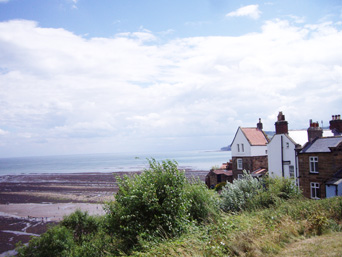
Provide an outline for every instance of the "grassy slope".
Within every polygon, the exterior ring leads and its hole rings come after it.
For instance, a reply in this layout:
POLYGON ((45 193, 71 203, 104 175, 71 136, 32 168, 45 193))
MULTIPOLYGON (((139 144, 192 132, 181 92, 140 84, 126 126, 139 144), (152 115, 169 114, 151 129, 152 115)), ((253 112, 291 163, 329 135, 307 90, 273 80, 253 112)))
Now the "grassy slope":
POLYGON ((282 257, 299 256, 305 257, 310 256, 318 256, 333 257, 342 256, 342 232, 335 232, 324 235, 314 237, 303 240, 287 245, 285 249, 276 256, 282 257))
MULTIPOLYGON (((311 240, 318 244, 324 244, 324 239, 330 239, 329 235, 324 235, 321 241, 319 237, 312 237, 314 236, 328 233, 332 231, 341 231, 342 211, 342 197, 329 199, 317 201, 305 200, 299 200, 286 202, 276 208, 267 209, 253 212, 245 212, 238 215, 230 215, 222 214, 220 218, 216 221, 201 227, 191 227, 189 232, 180 238, 171 240, 166 240, 160 244, 154 244, 146 243, 146 251, 133 253, 136 256, 278 256, 282 256, 295 246, 300 245, 300 242, 305 242, 306 248, 297 247, 298 251, 293 254, 290 251, 287 256, 302 256, 299 252, 307 252, 310 257, 310 251, 317 252, 317 247, 310 245, 311 240)), ((327 253, 330 248, 337 248, 337 252, 342 249, 341 243, 337 244, 334 243, 334 238, 341 237, 341 233, 336 233, 331 236, 330 244, 320 248, 323 252, 327 253)))

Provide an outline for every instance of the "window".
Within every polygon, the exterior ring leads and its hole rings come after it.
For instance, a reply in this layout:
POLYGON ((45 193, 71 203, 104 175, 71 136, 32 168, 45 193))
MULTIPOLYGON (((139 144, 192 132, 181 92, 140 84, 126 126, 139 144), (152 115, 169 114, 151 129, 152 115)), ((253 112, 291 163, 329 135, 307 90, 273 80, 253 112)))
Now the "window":
POLYGON ((241 147, 243 153, 244 151, 244 144, 241 144, 241 147))
POLYGON ((238 174, 238 180, 239 180, 243 179, 243 174, 238 174))
POLYGON ((316 182, 311 182, 310 184, 311 194, 311 198, 314 199, 320 199, 320 184, 316 182))
POLYGON ((242 170, 243 168, 243 164, 242 159, 237 159, 237 168, 238 170, 242 170))
POLYGON ((312 157, 309 157, 310 167, 310 173, 318 173, 318 157, 316 156, 312 157))
POLYGON ((291 165, 289 167, 289 175, 292 180, 294 177, 294 167, 295 166, 291 165))
POLYGON ((217 183, 218 183, 222 182, 222 178, 221 174, 218 174, 217 177, 217 183))
POLYGON ((289 142, 286 142, 286 148, 289 148, 289 142))
POLYGON ((240 152, 240 145, 238 143, 237 146, 238 152, 240 152))

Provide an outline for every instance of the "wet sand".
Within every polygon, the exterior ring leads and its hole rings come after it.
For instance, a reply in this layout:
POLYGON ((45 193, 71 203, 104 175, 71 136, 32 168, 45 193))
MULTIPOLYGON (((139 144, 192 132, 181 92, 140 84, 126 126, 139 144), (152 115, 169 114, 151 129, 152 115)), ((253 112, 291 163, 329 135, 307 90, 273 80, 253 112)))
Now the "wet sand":
MULTIPOLYGON (((133 172, 117 172, 115 173, 86 173, 64 174, 29 174, 0 176, 0 257, 12 253, 7 251, 14 250, 16 242, 27 243, 32 236, 37 236, 45 232, 49 226, 56 224, 65 216, 78 209, 85 211, 92 215, 102 215, 104 212, 102 207, 104 202, 114 200, 114 195, 118 188, 116 183, 115 176, 133 175, 133 172)), ((200 171, 186 170, 187 177, 199 177, 203 182, 208 171, 200 171)))

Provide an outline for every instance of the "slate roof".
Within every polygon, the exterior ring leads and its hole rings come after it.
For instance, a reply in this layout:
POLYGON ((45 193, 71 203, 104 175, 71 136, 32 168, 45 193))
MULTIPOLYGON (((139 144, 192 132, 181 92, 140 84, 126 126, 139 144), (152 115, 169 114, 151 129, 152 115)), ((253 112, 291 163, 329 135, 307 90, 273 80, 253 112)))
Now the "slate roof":
POLYGON ((331 185, 340 185, 338 184, 342 183, 342 169, 340 170, 334 174, 333 178, 331 178, 328 182, 327 180, 326 184, 331 185))
POLYGON ((248 141, 249 141, 250 145, 259 146, 266 146, 266 145, 268 142, 269 141, 266 135, 260 130, 256 128, 241 128, 241 129, 248 141))
MULTIPOLYGON (((295 144, 299 144, 302 146, 304 146, 308 141, 308 134, 307 130, 303 129, 301 130, 289 130, 287 135, 290 140, 295 144)), ((331 130, 325 130, 324 128, 323 133, 323 137, 330 137, 334 136, 331 130)))
POLYGON ((342 137, 340 136, 338 137, 327 137, 319 138, 310 143, 308 143, 300 153, 318 153, 331 152, 329 148, 332 147, 337 147, 342 141, 342 137))

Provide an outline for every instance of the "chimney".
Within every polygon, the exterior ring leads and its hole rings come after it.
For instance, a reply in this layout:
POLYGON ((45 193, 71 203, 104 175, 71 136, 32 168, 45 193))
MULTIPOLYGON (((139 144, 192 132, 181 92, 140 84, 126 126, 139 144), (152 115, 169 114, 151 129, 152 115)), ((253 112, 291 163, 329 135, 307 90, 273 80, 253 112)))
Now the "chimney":
POLYGON ((335 136, 341 135, 342 133, 342 124, 341 115, 332 115, 332 120, 330 122, 330 129, 334 135, 335 136))
POLYGON ((259 118, 259 122, 257 124, 257 129, 262 130, 263 130, 263 125, 261 121, 261 118, 259 118))
POLYGON ((311 142, 315 139, 323 136, 323 129, 319 127, 319 123, 317 122, 312 122, 312 120, 310 120, 310 126, 307 130, 308 134, 308 141, 311 142))
POLYGON ((277 121, 275 124, 276 135, 277 134, 288 134, 288 123, 285 119, 285 115, 280 111, 277 117, 278 120, 277 121))

